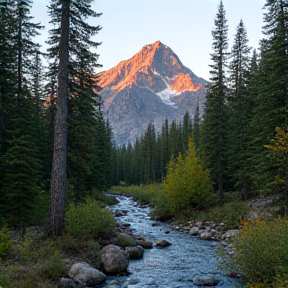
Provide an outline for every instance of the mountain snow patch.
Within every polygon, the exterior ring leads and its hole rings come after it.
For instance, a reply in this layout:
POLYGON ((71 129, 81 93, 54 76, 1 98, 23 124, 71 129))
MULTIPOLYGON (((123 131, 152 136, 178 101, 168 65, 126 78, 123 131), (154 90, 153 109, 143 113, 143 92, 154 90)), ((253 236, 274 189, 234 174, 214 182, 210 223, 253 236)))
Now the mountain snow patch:
POLYGON ((178 108, 175 104, 175 103, 171 101, 171 98, 174 96, 181 94, 182 93, 174 93, 170 88, 170 87, 165 88, 167 89, 161 91, 161 92, 155 94, 160 97, 160 98, 165 104, 170 106, 176 109, 178 108))

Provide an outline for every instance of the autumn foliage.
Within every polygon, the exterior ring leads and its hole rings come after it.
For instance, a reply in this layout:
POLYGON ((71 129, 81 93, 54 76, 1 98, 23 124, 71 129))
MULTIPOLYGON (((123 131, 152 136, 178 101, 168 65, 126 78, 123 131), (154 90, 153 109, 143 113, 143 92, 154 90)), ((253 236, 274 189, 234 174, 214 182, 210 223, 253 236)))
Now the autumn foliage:
POLYGON ((213 192, 211 183, 209 179, 209 170, 204 170, 200 160, 196 157, 196 153, 192 138, 191 136, 189 143, 189 148, 184 157, 180 154, 176 160, 172 159, 171 160, 168 165, 167 174, 166 178, 163 183, 163 189, 171 204, 171 211, 175 214, 182 214, 192 209, 200 209, 206 207, 212 202, 213 196, 213 192))
POLYGON ((250 283, 248 287, 252 288, 283 287, 288 287, 286 286, 280 286, 288 283, 288 275, 287 271, 288 263, 288 240, 287 236, 288 232, 288 220, 280 218, 269 222, 259 219, 255 221, 246 221, 242 230, 239 238, 234 239, 233 244, 237 252, 232 256, 230 264, 230 269, 239 273, 250 283))

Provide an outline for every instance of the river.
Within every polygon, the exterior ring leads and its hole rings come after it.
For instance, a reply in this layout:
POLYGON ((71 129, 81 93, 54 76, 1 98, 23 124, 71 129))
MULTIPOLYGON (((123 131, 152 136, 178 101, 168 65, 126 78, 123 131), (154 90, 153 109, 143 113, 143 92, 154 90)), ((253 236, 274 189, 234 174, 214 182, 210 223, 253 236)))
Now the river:
POLYGON ((238 287, 242 287, 234 279, 224 276, 224 274, 219 268, 219 262, 216 252, 218 246, 218 242, 201 240, 181 232, 171 230, 169 224, 155 221, 150 219, 148 207, 141 207, 129 197, 122 196, 115 196, 120 202, 109 209, 116 211, 121 211, 126 210, 127 214, 118 218, 117 221, 131 224, 131 228, 134 234, 143 235, 147 241, 155 242, 162 239, 169 241, 172 245, 165 248, 161 248, 145 249, 144 256, 142 260, 130 260, 128 270, 132 275, 119 277, 109 276, 104 284, 96 287, 123 288, 178 288, 199 287, 194 284, 196 278, 212 277, 220 282, 215 287, 227 288, 238 287))

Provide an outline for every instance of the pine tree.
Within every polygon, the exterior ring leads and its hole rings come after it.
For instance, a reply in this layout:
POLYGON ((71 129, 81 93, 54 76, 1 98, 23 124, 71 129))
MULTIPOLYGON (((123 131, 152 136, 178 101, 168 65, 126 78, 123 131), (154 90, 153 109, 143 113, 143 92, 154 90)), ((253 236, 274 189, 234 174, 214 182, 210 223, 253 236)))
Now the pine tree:
POLYGON ((54 141, 52 172, 51 186, 50 203, 50 209, 48 235, 59 235, 64 225, 65 205, 66 176, 67 158, 67 110, 68 88, 68 75, 69 53, 69 28, 70 0, 62 1, 61 10, 61 29, 59 49, 59 70, 58 75, 57 98, 57 110, 55 118, 54 141))
POLYGON ((269 151, 263 147, 269 140, 274 137, 276 127, 280 127, 287 126, 288 96, 288 32, 288 6, 287 1, 281 0, 267 0, 265 7, 267 11, 264 15, 265 26, 263 28, 263 32, 267 37, 261 41, 261 49, 259 69, 259 81, 256 101, 257 105, 254 109, 253 114, 252 125, 254 129, 253 146, 254 146, 253 165, 255 168, 253 175, 254 188, 261 192, 273 191, 275 189, 268 183, 272 183, 275 176, 279 171, 275 166, 273 169, 273 160, 271 163, 268 155, 269 151))
POLYGON ((226 13, 224 9, 223 3, 221 0, 215 20, 215 27, 212 32, 213 40, 213 47, 214 51, 211 55, 212 64, 210 66, 212 70, 210 71, 211 77, 211 82, 206 99, 206 105, 203 117, 201 143, 202 155, 206 167, 209 168, 213 182, 218 184, 217 185, 220 201, 223 202, 223 192, 225 151, 226 123, 227 122, 225 109, 225 104, 227 96, 226 78, 225 71, 227 66, 228 48, 228 41, 227 37, 228 30, 227 21, 225 17, 226 13))
POLYGON ((38 173, 41 169, 37 144, 37 137, 35 119, 35 105, 30 90, 32 62, 32 58, 38 50, 39 46, 31 40, 37 34, 41 26, 31 22, 32 17, 29 16, 31 0, 21 1, 7 1, 7 6, 13 19, 8 25, 11 24, 13 29, 7 43, 11 43, 14 58, 10 59, 14 62, 6 66, 8 73, 12 76, 9 80, 13 86, 11 95, 9 93, 9 107, 6 111, 5 128, 6 132, 5 141, 5 148, 2 155, 1 162, 3 171, 2 178, 2 191, 3 201, 9 224, 18 227, 23 228, 32 223, 35 207, 37 197, 39 196, 42 177, 41 173, 38 173))
POLYGON ((197 103, 195 114, 193 120, 193 138, 196 151, 197 157, 199 153, 198 151, 200 147, 200 121, 201 121, 200 117, 199 104, 199 100, 197 103))
POLYGON ((189 115, 189 112, 186 112, 184 116, 183 121, 182 133, 183 137, 182 142, 183 140, 183 145, 182 147, 183 151, 182 153, 189 149, 189 140, 192 134, 192 122, 189 115))
POLYGON ((237 29, 231 53, 230 72, 230 83, 229 104, 230 108, 229 113, 228 136, 228 150, 227 154, 228 164, 228 173, 230 180, 235 187, 240 187, 243 201, 247 199, 248 183, 245 172, 246 168, 246 162, 248 141, 247 134, 247 125, 250 125, 247 121, 251 112, 247 97, 249 97, 247 88, 250 60, 249 56, 251 48, 248 45, 247 33, 242 19, 237 27, 237 29))
POLYGON ((149 123, 148 127, 143 137, 142 144, 142 151, 143 169, 144 175, 143 173, 145 183, 149 184, 155 182, 155 148, 156 138, 154 125, 151 123, 149 123))
POLYGON ((0 29, 0 90, 0 154, 4 154, 4 137, 8 119, 7 119, 9 111, 13 101, 9 101, 11 97, 14 97, 15 93, 14 85, 16 77, 16 73, 15 69, 13 69, 15 61, 15 46, 12 40, 12 36, 16 36, 14 35, 16 28, 16 20, 14 16, 13 3, 9 2, 0 2, 0 18, 1 22, 0 29), (14 82, 11 80, 14 79, 14 82))
POLYGON ((92 151, 91 143, 89 141, 91 136, 90 131, 97 131, 93 125, 97 123, 92 119, 96 116, 92 111, 98 101, 94 101, 97 97, 92 91, 95 79, 94 76, 94 68, 97 67, 98 54, 91 52, 91 48, 97 48, 99 43, 92 41, 91 37, 97 34, 100 29, 100 26, 92 26, 87 23, 87 18, 101 16, 91 9, 90 0, 79 1, 77 0, 51 0, 49 9, 52 22, 56 25, 50 32, 50 38, 48 42, 51 45, 48 51, 53 64, 50 68, 49 76, 53 79, 58 69, 57 98, 57 110, 55 118, 54 141, 54 155, 52 175, 50 221, 50 234, 59 234, 64 220, 65 190, 66 182, 67 144, 68 150, 69 163, 74 165, 74 167, 68 167, 68 175, 72 177, 71 181, 78 184, 74 193, 77 199, 81 199, 84 191, 79 191, 83 189, 87 180, 83 179, 79 182, 78 174, 74 174, 73 168, 81 162, 84 166, 85 174, 89 174, 92 171, 95 161, 90 161, 88 167, 85 161, 87 158, 87 153, 83 153, 83 145, 86 144, 84 151, 92 151), (83 129, 83 133, 77 136, 77 131, 81 129, 79 121, 82 115, 87 121, 87 129, 83 129), (67 135, 67 125, 71 130, 67 135), (69 106, 69 116, 67 112, 67 106, 69 106), (78 143, 78 147, 72 146, 78 143), (78 154, 81 149, 81 154, 78 154))
POLYGON ((169 149, 169 127, 167 117, 162 127, 161 140, 161 161, 160 165, 161 177, 161 181, 163 180, 166 174, 167 169, 167 164, 169 163, 170 159, 170 155, 171 153, 169 149))

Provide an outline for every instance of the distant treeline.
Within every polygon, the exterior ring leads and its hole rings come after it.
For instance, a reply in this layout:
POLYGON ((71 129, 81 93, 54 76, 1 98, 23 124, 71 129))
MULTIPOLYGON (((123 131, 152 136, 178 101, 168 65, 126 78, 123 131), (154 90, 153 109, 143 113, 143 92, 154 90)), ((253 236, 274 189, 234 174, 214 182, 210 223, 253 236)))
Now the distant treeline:
POLYGON ((223 202, 223 192, 238 191, 243 199, 256 195, 266 193, 288 192, 288 154, 287 150, 288 104, 288 1, 267 1, 265 8, 263 33, 266 37, 261 40, 258 53, 249 46, 246 29, 242 19, 237 27, 232 48, 228 51, 228 28, 225 9, 221 0, 219 9, 215 19, 215 26, 212 32, 213 39, 210 70, 211 77, 203 115, 200 120, 197 106, 196 116, 192 124, 189 116, 185 115, 183 123, 176 125, 175 121, 169 126, 166 120, 161 133, 156 135, 153 125, 149 125, 144 136, 133 145, 126 146, 113 150, 114 167, 114 182, 118 184, 121 180, 128 184, 144 184, 154 182, 161 182, 165 176, 167 164, 172 157, 176 157, 187 149, 188 138, 193 131, 198 156, 202 159, 205 168, 209 168, 211 181, 223 202))

